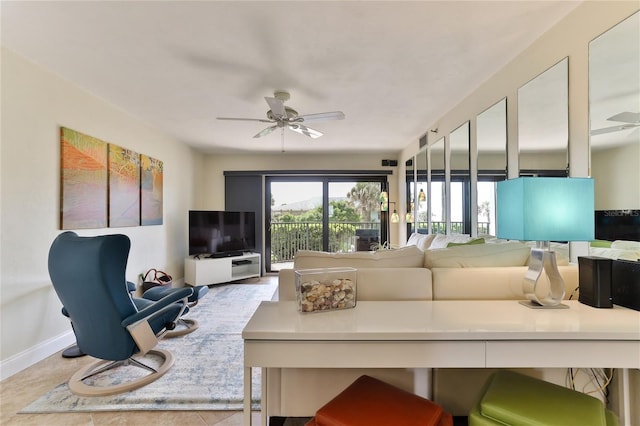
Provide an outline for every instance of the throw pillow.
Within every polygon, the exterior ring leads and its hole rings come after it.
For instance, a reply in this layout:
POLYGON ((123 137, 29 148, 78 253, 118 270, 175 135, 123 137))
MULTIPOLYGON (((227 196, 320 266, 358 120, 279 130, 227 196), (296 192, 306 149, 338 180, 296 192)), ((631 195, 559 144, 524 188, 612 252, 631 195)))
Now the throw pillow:
POLYGON ((302 250, 296 253, 294 261, 294 270, 336 267, 371 268, 392 268, 415 267, 423 267, 424 252, 415 246, 409 246, 393 250, 381 250, 374 252, 329 253, 327 252, 302 250))
POLYGON ((603 240, 595 240, 591 242, 590 243, 590 247, 595 247, 610 248, 612 244, 612 242, 611 241, 603 240))
POLYGON ((477 239, 472 239, 467 242, 462 243, 458 243, 452 242, 448 243, 447 248, 452 247, 463 245, 467 245, 484 244, 485 242, 484 238, 475 238, 477 239))
POLYGON ((612 242, 610 247, 614 249, 635 250, 639 250, 640 248, 640 242, 636 241, 618 240, 616 240, 612 242))
POLYGON ((484 244, 464 245, 441 249, 426 251, 424 264, 426 268, 447 267, 490 267, 513 266, 527 266, 531 249, 526 245, 519 242, 509 242, 500 244, 484 244))
POLYGON ((437 234, 429 234, 413 233, 409 238, 405 246, 410 246, 412 245, 417 247, 423 251, 429 249, 432 242, 436 235, 437 234))
POLYGON ((455 243, 462 243, 466 242, 470 240, 470 236, 467 234, 452 234, 448 235, 442 234, 436 234, 435 238, 434 238, 429 247, 430 250, 443 248, 447 248, 447 245, 452 242, 455 243))
POLYGON ((605 258, 627 260, 638 261, 640 258, 640 249, 636 250, 618 249, 614 248, 602 247, 590 247, 589 252, 590 256, 604 257, 605 258))

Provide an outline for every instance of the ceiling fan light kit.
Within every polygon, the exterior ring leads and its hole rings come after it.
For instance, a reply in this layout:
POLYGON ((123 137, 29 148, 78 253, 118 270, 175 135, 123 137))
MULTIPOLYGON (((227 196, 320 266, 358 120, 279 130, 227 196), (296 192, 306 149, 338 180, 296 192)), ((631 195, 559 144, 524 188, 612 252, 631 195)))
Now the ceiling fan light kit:
MULTIPOLYGON (((285 106, 284 102, 290 99, 290 93, 283 91, 274 91, 274 97, 264 97, 270 109, 266 113, 267 119, 227 117, 216 117, 220 120, 246 121, 263 122, 273 124, 254 135, 254 138, 261 138, 271 133, 278 128, 282 128, 282 144, 284 144, 284 129, 286 128, 314 139, 321 137, 323 133, 315 129, 310 128, 302 123, 326 120, 340 120, 345 118, 344 112, 338 111, 300 115, 297 111, 289 106, 285 106)), ((284 152, 284 145, 281 150, 284 152)))

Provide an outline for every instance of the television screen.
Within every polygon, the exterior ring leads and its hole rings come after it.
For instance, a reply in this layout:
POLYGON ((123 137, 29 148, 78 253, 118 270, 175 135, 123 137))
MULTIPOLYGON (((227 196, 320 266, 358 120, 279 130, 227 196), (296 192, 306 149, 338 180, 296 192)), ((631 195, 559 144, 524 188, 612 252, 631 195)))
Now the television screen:
POLYGON ((595 239, 604 240, 612 241, 617 240, 640 241, 640 210, 597 210, 595 213, 595 239))
POLYGON ((255 250, 255 212, 209 211, 189 211, 189 255, 210 255, 214 257, 232 256, 255 250))

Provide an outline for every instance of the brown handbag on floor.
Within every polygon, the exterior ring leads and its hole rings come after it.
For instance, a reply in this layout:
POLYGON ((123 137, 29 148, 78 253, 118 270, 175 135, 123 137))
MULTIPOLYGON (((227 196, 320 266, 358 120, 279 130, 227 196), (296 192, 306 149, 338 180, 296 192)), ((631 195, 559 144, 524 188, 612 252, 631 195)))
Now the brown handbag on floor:
POLYGON ((156 270, 154 267, 146 272, 142 278, 143 282, 142 287, 142 291, 144 292, 151 288, 158 286, 171 286, 172 282, 172 277, 164 271, 156 270))

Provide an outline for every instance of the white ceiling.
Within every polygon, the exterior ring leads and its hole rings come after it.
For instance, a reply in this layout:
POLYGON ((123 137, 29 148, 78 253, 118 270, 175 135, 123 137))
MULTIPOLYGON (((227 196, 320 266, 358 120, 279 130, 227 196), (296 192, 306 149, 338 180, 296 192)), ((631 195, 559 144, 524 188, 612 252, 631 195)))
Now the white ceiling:
POLYGON ((1 1, 2 45, 72 82, 160 130, 206 152, 280 152, 281 144, 279 131, 259 140, 252 137, 267 124, 216 120, 217 116, 263 118, 268 108, 263 98, 278 89, 291 92, 291 100, 285 103, 303 114, 340 110, 346 114, 346 120, 313 123, 312 127, 326 134, 315 141, 289 130, 284 134, 286 152, 366 152, 394 153, 417 141, 433 123, 581 3, 573 1, 253 1, 53 1, 47 2, 1 1))

